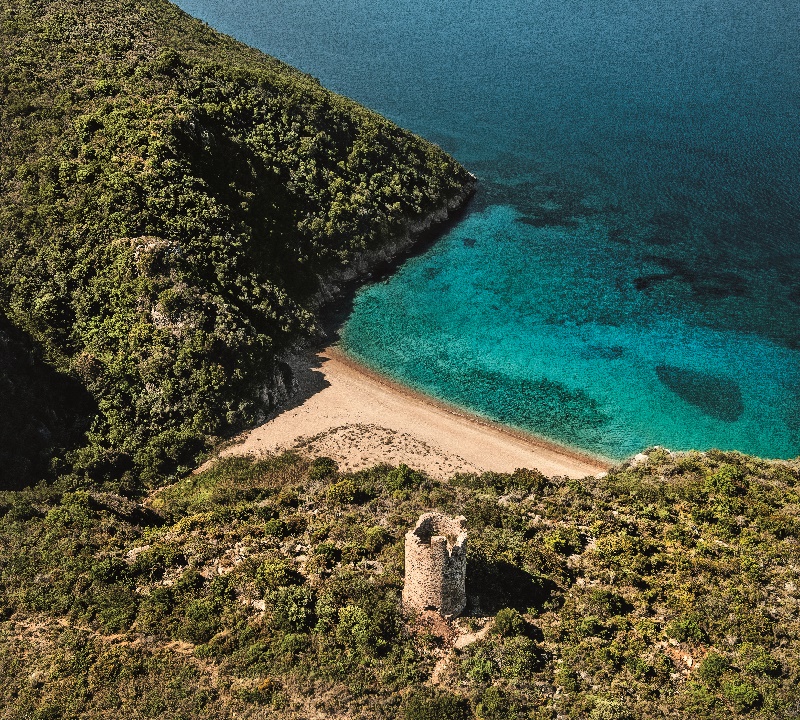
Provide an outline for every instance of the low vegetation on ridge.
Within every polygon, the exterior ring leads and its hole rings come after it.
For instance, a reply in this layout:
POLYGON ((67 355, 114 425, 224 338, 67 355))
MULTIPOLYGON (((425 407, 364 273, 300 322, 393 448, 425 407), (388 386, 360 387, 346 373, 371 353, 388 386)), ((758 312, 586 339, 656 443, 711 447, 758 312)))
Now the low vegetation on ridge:
POLYGON ((150 495, 141 505, 109 492, 58 492, 41 487, 0 496, 0 677, 0 718, 170 717, 175 718, 295 718, 334 717, 478 720, 582 718, 618 720, 657 718, 796 718, 800 709, 800 467, 795 463, 767 462, 732 453, 670 455, 656 448, 645 463, 621 466, 602 479, 548 479, 534 471, 458 476, 441 483, 403 467, 381 466, 351 474, 338 472, 334 462, 286 455, 261 461, 232 458, 150 495), (403 536, 421 513, 434 508, 468 518, 468 609, 454 627, 477 638, 457 651, 452 630, 431 618, 408 616, 402 612, 403 536))

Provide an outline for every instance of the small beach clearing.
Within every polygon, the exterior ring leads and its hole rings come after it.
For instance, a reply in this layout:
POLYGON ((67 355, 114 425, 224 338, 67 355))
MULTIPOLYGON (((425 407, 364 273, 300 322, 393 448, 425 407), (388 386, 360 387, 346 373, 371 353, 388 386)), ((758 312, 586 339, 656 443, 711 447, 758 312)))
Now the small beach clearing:
POLYGON ((343 471, 353 471, 380 463, 405 464, 442 480, 457 472, 512 471, 517 468, 535 468, 547 476, 584 477, 606 471, 611 463, 487 421, 422 395, 364 367, 333 346, 294 363, 298 390, 287 405, 262 425, 254 429, 223 450, 221 456, 248 454, 257 456, 295 449, 312 457, 327 456, 337 461, 343 471))

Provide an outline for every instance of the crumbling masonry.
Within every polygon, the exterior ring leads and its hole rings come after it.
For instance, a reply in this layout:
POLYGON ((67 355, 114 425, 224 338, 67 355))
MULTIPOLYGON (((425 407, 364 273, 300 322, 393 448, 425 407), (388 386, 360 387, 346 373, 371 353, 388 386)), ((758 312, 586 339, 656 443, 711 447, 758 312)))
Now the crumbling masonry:
POLYGON ((405 534, 405 581, 403 593, 403 603, 406 608, 420 610, 435 610, 445 617, 454 617, 460 614, 466 606, 465 577, 466 571, 466 518, 462 516, 454 518, 432 511, 421 516, 414 529, 405 534))

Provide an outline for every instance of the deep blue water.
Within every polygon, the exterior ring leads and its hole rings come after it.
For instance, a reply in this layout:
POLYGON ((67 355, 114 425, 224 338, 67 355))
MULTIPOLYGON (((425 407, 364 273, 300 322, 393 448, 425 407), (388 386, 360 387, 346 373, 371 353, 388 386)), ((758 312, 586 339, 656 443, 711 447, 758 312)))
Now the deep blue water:
POLYGON ((217 28, 317 76, 328 87, 356 99, 443 146, 480 178, 480 189, 467 217, 428 252, 409 261, 390 279, 362 290, 343 332, 343 343, 354 356, 417 388, 499 420, 590 451, 619 459, 653 443, 676 449, 722 447, 776 458, 800 455, 800 10, 797 1, 605 0, 440 0, 434 3, 417 0, 180 0, 179 5, 217 28))

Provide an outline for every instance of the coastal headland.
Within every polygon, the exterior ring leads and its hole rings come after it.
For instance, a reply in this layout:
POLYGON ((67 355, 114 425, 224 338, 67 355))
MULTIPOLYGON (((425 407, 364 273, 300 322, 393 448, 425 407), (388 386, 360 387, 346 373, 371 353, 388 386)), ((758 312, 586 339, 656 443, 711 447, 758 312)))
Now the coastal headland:
POLYGON ((341 469, 353 471, 382 462, 403 463, 439 479, 447 478, 456 472, 510 472, 517 468, 535 468, 547 476, 584 477, 606 471, 612 463, 494 423, 419 393, 363 366, 334 345, 291 364, 300 369, 295 375, 297 389, 293 397, 264 423, 245 434, 221 452, 222 456, 242 454, 261 455, 294 448, 313 457, 329 456, 338 462, 341 469))

